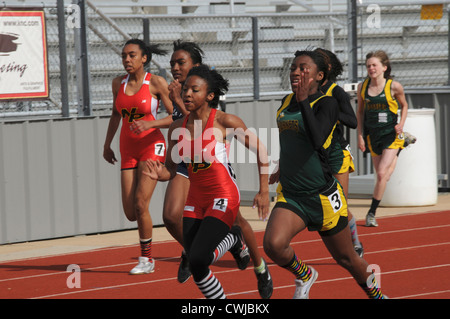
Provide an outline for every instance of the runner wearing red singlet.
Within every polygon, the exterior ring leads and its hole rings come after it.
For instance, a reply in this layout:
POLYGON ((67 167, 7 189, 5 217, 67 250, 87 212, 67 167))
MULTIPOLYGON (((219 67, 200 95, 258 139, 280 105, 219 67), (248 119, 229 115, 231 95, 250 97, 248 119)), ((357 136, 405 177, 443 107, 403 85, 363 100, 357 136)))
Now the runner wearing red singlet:
POLYGON ((157 183, 142 175, 146 169, 145 160, 150 158, 164 161, 165 151, 165 143, 164 138, 159 128, 168 127, 172 121, 171 115, 173 107, 170 99, 167 81, 158 75, 152 75, 145 72, 144 66, 150 63, 152 54, 162 54, 166 52, 159 49, 157 45, 147 47, 143 41, 136 39, 130 39, 125 45, 122 51, 122 63, 128 75, 116 77, 112 82, 113 100, 113 106, 104 145, 103 156, 107 162, 114 164, 117 160, 111 146, 112 141, 121 122, 122 126, 120 133, 121 175, 122 203, 126 217, 131 221, 137 221, 141 250, 141 254, 138 265, 131 270, 129 274, 143 274, 153 272, 155 264, 152 258, 151 250, 153 225, 149 209, 150 199, 157 183), (159 101, 163 102, 170 116, 161 119, 156 119, 159 101))
MULTIPOLYGON (((191 68, 202 64, 204 53, 197 43, 183 40, 178 40, 173 43, 173 53, 170 60, 171 70, 174 80, 169 84, 170 97, 173 103, 174 110, 172 114, 174 121, 190 113, 185 108, 181 96, 181 91, 184 83, 191 68)), ((242 215, 239 210, 234 224, 240 227, 244 238, 245 244, 240 251, 232 251, 233 256, 238 265, 239 269, 245 270, 251 258, 253 262, 254 272, 257 279, 257 284, 260 295, 263 299, 269 299, 273 291, 273 286, 272 281, 268 267, 258 248, 256 237, 250 224, 242 215)), ((163 220, 166 227, 170 234, 183 246, 182 217, 189 189, 189 178, 186 165, 182 162, 177 165, 177 173, 174 178, 168 182, 165 195, 163 211, 163 220)), ((181 255, 177 278, 180 283, 184 283, 191 277, 191 273, 184 249, 181 255)), ((232 170, 231 163, 229 163, 229 169, 232 170)))
POLYGON ((192 140, 189 139, 190 134, 186 128, 186 124, 189 118, 189 114, 184 118, 182 129, 177 145, 182 159, 187 164, 188 172, 191 184, 184 210, 184 217, 202 219, 208 216, 212 216, 222 221, 231 228, 239 210, 240 196, 239 190, 232 172, 229 168, 228 162, 228 152, 229 146, 228 142, 217 141, 214 135, 214 129, 213 125, 217 109, 211 109, 206 125, 203 131, 202 135, 192 140), (193 158, 190 154, 194 154, 193 158))
POLYGON ((229 140, 235 137, 248 148, 257 153, 260 188, 254 199, 254 206, 257 206, 260 218, 265 218, 268 213, 269 202, 267 169, 268 163, 266 148, 255 135, 248 131, 242 120, 237 116, 214 109, 219 100, 219 96, 224 94, 228 88, 228 82, 218 73, 203 64, 190 70, 182 91, 184 105, 189 114, 186 118, 175 121, 169 128, 169 143, 165 167, 159 161, 147 160, 149 172, 144 173, 156 180, 169 180, 176 175, 177 164, 182 160, 187 164, 190 183, 189 193, 183 216, 183 240, 193 278, 200 290, 206 298, 226 298, 220 283, 208 267, 220 258, 227 250, 234 250, 242 245, 242 235, 237 227, 233 225, 239 209, 240 200, 239 191, 228 165, 227 147, 229 140))
POLYGON ((155 121, 159 105, 159 101, 152 96, 149 89, 152 74, 146 73, 145 77, 140 89, 136 94, 130 95, 126 94, 126 89, 130 75, 125 76, 122 81, 116 99, 115 107, 122 117, 122 126, 120 136, 121 169, 133 169, 138 166, 138 162, 150 158, 164 162, 165 156, 165 140, 163 135, 158 128, 151 128, 138 134, 132 131, 132 126, 135 120, 150 121, 155 121))

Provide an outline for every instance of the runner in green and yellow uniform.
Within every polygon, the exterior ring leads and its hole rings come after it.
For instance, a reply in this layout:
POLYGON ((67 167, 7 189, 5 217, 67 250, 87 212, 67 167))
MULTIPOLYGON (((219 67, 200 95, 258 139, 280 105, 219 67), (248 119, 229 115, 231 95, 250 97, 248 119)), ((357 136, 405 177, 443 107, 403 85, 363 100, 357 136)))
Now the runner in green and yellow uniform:
POLYGON ((280 147, 280 161, 276 172, 271 175, 269 182, 279 181, 277 202, 271 213, 267 226, 264 239, 264 249, 268 256, 277 264, 294 274, 296 287, 294 298, 305 299, 309 297, 309 290, 318 277, 317 271, 304 263, 297 257, 290 243, 294 236, 306 229, 318 231, 325 245, 338 264, 347 269, 371 298, 384 298, 371 272, 368 272, 368 263, 357 254, 353 248, 347 220, 347 204, 342 188, 333 176, 328 160, 329 148, 338 117, 338 103, 333 97, 323 95, 318 89, 327 76, 329 60, 323 55, 313 51, 297 51, 290 70, 290 77, 293 93, 284 98, 281 106, 277 113, 277 124, 279 129, 280 147))
POLYGON ((398 81, 393 81, 390 75, 391 70, 389 58, 384 51, 377 51, 367 54, 366 59, 366 67, 368 72, 368 76, 363 82, 358 85, 358 108, 357 112, 358 124, 358 146, 361 151, 365 152, 366 148, 370 151, 377 178, 370 209, 366 216, 366 226, 378 226, 375 217, 376 210, 385 190, 387 182, 394 171, 399 152, 404 148, 403 129, 407 116, 408 106, 402 85, 398 81), (401 117, 398 122, 398 112, 401 107, 401 117))
MULTIPOLYGON (((327 55, 330 60, 330 71, 327 79, 319 89, 326 95, 332 96, 337 100, 339 107, 339 111, 338 122, 334 131, 332 143, 330 147, 329 162, 331 166, 334 177, 338 180, 342 187, 346 197, 348 197, 349 179, 349 174, 355 171, 353 159, 349 142, 344 136, 344 126, 353 129, 357 129, 357 119, 351 103, 349 95, 336 83, 337 78, 343 73, 343 67, 337 56, 332 52, 325 49, 319 48, 314 51, 327 55)), ((362 257, 364 253, 363 247, 358 235, 356 220, 348 208, 348 221, 351 233, 354 248, 358 254, 362 257)))

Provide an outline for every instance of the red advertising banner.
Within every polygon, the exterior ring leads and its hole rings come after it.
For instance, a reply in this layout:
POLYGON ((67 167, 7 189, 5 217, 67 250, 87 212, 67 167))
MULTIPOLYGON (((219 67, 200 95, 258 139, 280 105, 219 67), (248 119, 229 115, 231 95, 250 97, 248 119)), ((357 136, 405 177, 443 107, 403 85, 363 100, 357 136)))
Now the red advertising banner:
POLYGON ((49 94, 47 46, 45 18, 44 11, 33 10, 27 11, 11 9, 0 10, 0 100, 29 99, 43 99, 48 98, 49 94))

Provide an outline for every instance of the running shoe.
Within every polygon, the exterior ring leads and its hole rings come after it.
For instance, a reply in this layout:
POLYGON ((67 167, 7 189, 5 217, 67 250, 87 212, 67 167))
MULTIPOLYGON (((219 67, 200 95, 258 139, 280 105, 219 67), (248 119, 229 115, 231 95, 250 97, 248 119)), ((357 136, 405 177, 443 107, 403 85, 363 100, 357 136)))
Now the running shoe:
POLYGON ((130 272, 131 275, 146 274, 154 272, 155 263, 154 259, 151 263, 149 260, 149 258, 140 256, 142 257, 140 257, 138 258, 139 262, 130 272))
POLYGON ((362 258, 364 254, 364 249, 362 244, 362 242, 360 246, 356 245, 354 245, 354 249, 357 253, 359 256, 360 257, 362 258))
POLYGON ((312 267, 308 266, 311 270, 312 273, 311 277, 308 281, 304 282, 300 279, 295 279, 295 281, 296 289, 294 294, 293 299, 309 299, 309 292, 312 286, 317 279, 318 277, 318 272, 312 267))
POLYGON ((377 220, 376 222, 375 214, 371 212, 368 212, 366 216, 366 227, 377 227, 378 225, 377 220))
POLYGON ((229 251, 233 256, 237 263, 238 268, 241 270, 245 270, 250 260, 250 256, 248 251, 248 247, 247 247, 243 238, 241 228, 236 225, 231 228, 230 232, 236 236, 237 240, 235 244, 231 247, 229 251))
POLYGON ((403 132, 400 137, 404 139, 404 147, 406 147, 410 145, 415 143, 417 140, 417 138, 411 134, 407 132, 403 132))
POLYGON ((272 280, 267 264, 264 259, 264 261, 265 267, 263 272, 259 273, 258 274, 255 270, 255 274, 257 278, 258 286, 258 290, 260 295, 262 299, 268 299, 272 296, 273 290, 273 284, 272 280))
POLYGON ((187 281, 191 276, 191 272, 189 268, 189 264, 186 253, 183 250, 181 257, 181 261, 179 266, 177 280, 181 283, 183 283, 187 281))

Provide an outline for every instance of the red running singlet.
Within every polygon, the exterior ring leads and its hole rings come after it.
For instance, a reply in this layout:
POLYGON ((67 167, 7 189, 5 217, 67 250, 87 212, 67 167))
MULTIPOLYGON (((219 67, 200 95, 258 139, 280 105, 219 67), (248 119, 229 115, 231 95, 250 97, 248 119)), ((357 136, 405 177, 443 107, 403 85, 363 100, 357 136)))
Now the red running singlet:
POLYGON ((130 129, 130 125, 136 120, 152 121, 156 119, 157 112, 159 105, 159 101, 152 96, 149 89, 151 74, 146 72, 144 80, 139 91, 133 95, 127 95, 125 91, 128 83, 129 75, 125 76, 122 80, 120 88, 116 98, 115 107, 122 117, 122 125, 120 137, 121 169, 125 169, 136 168, 139 161, 144 161, 148 159, 159 160, 164 163, 166 150, 165 138, 159 129, 152 128, 139 134, 133 133, 130 129))
POLYGON ((214 136, 213 126, 216 110, 212 108, 205 128, 200 136, 195 139, 191 139, 189 131, 185 128, 189 115, 185 119, 182 126, 177 145, 179 154, 187 166, 190 184, 188 196, 184 210, 184 217, 202 219, 207 216, 212 216, 218 218, 230 227, 232 226, 239 210, 240 200, 240 193, 234 177, 228 158, 229 148, 225 143, 217 141, 214 136))

